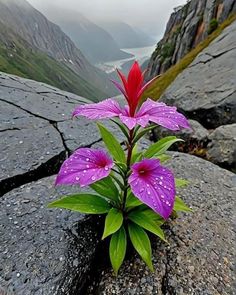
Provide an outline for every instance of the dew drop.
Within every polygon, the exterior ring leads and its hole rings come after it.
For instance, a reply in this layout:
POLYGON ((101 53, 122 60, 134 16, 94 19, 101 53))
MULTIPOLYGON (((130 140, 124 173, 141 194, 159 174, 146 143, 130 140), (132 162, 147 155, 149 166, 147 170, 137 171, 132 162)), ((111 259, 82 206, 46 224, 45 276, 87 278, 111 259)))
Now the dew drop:
POLYGON ((89 160, 89 158, 86 158, 87 163, 89 160))
POLYGON ((110 169, 106 166, 105 169, 107 171, 110 169))
POLYGON ((88 170, 83 170, 84 173, 88 172, 86 171, 88 170))
POLYGON ((94 176, 92 176, 91 179, 94 180, 97 178, 94 176))
POLYGON ((80 177, 77 176, 76 179, 78 182, 80 179, 80 177))
POLYGON ((147 191, 147 194, 150 195, 152 193, 149 191, 147 191))

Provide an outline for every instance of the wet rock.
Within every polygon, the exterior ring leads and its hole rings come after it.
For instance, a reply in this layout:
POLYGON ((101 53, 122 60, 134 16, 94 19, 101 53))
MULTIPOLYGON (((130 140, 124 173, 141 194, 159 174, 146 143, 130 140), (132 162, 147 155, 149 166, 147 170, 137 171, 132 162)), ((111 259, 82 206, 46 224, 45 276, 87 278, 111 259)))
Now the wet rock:
POLYGON ((44 173, 41 177, 55 173, 63 160, 66 156, 66 154, 61 137, 57 130, 48 122, 32 115, 10 104, 1 101, 0 116, 0 133, 1 137, 0 146, 1 153, 0 160, 0 195, 1 195, 10 189, 15 187, 20 180, 24 181, 24 177, 33 180, 36 173, 40 175, 44 173))
POLYGON ((226 124, 231 124, 236 122, 236 85, 235 81, 236 63, 236 21, 222 32, 222 34, 211 43, 206 49, 202 51, 188 68, 184 70, 166 90, 161 99, 168 104, 176 106, 190 118, 199 121, 205 128, 214 128, 226 124))
POLYGON ((221 23, 227 19, 230 15, 236 11, 236 5, 235 0, 224 0, 220 1, 208 0, 190 0, 184 5, 176 7, 171 15, 167 24, 165 33, 162 39, 157 44, 156 48, 151 57, 148 65, 148 69, 145 75, 146 79, 148 80, 164 72, 173 65, 174 65, 189 52, 208 36, 208 32, 212 19, 216 19, 218 23, 221 23))
POLYGON ((183 129, 179 131, 175 132, 159 126, 153 130, 154 138, 155 142, 156 141, 163 137, 168 136, 175 136, 184 140, 187 145, 192 141, 201 142, 205 142, 208 140, 208 136, 209 134, 208 130, 203 127, 200 123, 194 120, 189 120, 189 123, 191 127, 191 129, 183 129))
POLYGON ((99 223, 99 219, 88 219, 78 213, 67 210, 53 209, 48 209, 47 204, 63 194, 77 192, 79 187, 72 187, 65 189, 55 189, 54 184, 55 177, 49 177, 23 186, 10 192, 0 199, 0 246, 1 250, 0 263, 0 289, 11 291, 15 294, 23 295, 64 294, 79 294, 74 292, 82 289, 89 273, 90 273, 97 245, 100 239, 98 227, 99 223))
POLYGON ((208 149, 207 154, 209 160, 219 165, 221 165, 236 170, 236 124, 230 124, 232 125, 227 125, 221 126, 216 129, 210 134, 209 139, 211 141, 208 145, 208 149))
POLYGON ((157 240, 153 243, 153 260, 155 272, 151 273, 138 256, 126 261, 117 278, 113 274, 110 268, 106 270, 97 287, 97 293, 88 294, 150 294, 186 294, 190 295, 219 294, 225 295, 234 294, 234 288, 235 274, 234 270, 235 244, 234 224, 236 184, 234 174, 211 163, 193 156, 174 152, 174 156, 168 165, 174 170, 176 176, 190 180, 190 186, 180 189, 179 194, 193 209, 195 213, 179 214, 179 218, 170 222, 164 229, 169 242, 169 246, 157 240))

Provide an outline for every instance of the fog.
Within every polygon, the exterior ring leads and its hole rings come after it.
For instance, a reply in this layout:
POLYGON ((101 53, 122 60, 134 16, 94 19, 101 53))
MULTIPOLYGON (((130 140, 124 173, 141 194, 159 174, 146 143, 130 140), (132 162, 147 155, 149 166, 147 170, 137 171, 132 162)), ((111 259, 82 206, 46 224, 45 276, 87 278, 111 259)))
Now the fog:
POLYGON ((49 19, 53 20, 55 11, 58 13, 58 9, 67 9, 80 12, 89 19, 95 22, 99 20, 106 21, 113 20, 122 21, 141 29, 153 37, 158 38, 163 34, 166 24, 171 13, 175 7, 185 4, 187 0, 65 0, 28 0, 33 6, 46 15, 49 19))

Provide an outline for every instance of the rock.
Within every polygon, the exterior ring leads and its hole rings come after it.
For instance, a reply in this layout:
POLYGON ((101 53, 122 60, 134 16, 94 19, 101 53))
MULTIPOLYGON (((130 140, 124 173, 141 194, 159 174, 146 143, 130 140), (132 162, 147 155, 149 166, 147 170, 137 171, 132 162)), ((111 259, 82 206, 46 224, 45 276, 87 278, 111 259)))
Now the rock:
POLYGON ((74 294, 75 290, 82 290, 87 279, 88 274, 90 273, 96 249, 100 239, 99 228, 98 230, 99 219, 85 219, 84 216, 78 213, 59 209, 48 209, 47 204, 63 194, 77 192, 79 187, 70 187, 66 189, 54 189, 54 181, 55 177, 49 177, 23 186, 12 191, 4 195, 0 200, 1 213, 0 216, 0 245, 1 249, 0 264, 0 289, 11 291, 18 295, 69 294, 74 294))
POLYGON ((236 63, 236 21, 222 32, 222 34, 211 43, 206 49, 201 52, 189 67, 185 69, 167 89, 161 99, 168 104, 177 106, 179 110, 183 112, 190 118, 199 121, 205 128, 215 128, 222 125, 236 123, 236 85, 235 81, 236 63))
POLYGON ((158 42, 155 50, 152 55, 148 65, 148 69, 145 76, 146 80, 148 80, 164 72, 173 65, 175 64, 189 52, 198 44, 208 36, 208 31, 212 19, 216 19, 218 23, 221 23, 227 19, 230 15, 236 11, 236 5, 234 0, 224 0, 220 1, 208 0, 190 0, 184 5, 176 7, 170 17, 166 27, 166 30, 162 39, 158 42))
POLYGON ((208 159, 214 163, 229 168, 236 170, 236 124, 230 124, 232 125, 227 125, 221 126, 216 129, 210 134, 209 139, 211 141, 208 145, 208 149, 207 153, 208 159))
MULTIPOLYGON (((90 102, 86 99, 45 84, 11 75, 0 73, 0 127, 1 137, 0 148, 2 152, 0 159, 0 196, 12 189, 22 184, 47 176, 57 173, 62 162, 68 154, 80 147, 88 147, 101 140, 96 124, 92 121, 81 117, 77 119, 72 119, 72 113, 76 106, 90 102)), ((115 134, 118 134, 118 127, 112 125, 105 122, 115 134)))
POLYGON ((60 135, 53 125, 48 122, 30 114, 11 104, 1 101, 0 115, 1 135, 0 148, 1 152, 0 163, 0 196, 23 181, 28 177, 28 181, 35 179, 36 174, 40 175, 44 173, 41 177, 56 173, 66 156, 66 154, 62 139, 60 135))
POLYGON ((98 283, 97 294, 151 294, 180 294, 197 295, 218 294, 225 295, 234 294, 235 270, 234 272, 235 248, 234 218, 235 210, 236 178, 234 174, 211 163, 193 156, 174 152, 174 157, 168 165, 174 170, 176 176, 190 180, 190 186, 180 189, 179 194, 193 209, 195 213, 179 214, 179 218, 168 223, 165 227, 165 232, 169 242, 169 246, 157 240, 153 245, 153 260, 155 272, 151 273, 144 264, 137 256, 125 262, 116 279, 112 273, 111 268, 107 269, 98 283))
POLYGON ((159 126, 153 130, 153 136, 154 141, 158 141, 160 138, 168 136, 176 136, 176 137, 184 140, 184 142, 180 143, 178 143, 172 147, 175 149, 178 149, 178 147, 187 147, 190 149, 192 145, 205 145, 208 141, 208 137, 209 133, 207 129, 206 129, 198 122, 194 120, 189 120, 190 125, 192 129, 183 129, 179 131, 175 132, 159 126))

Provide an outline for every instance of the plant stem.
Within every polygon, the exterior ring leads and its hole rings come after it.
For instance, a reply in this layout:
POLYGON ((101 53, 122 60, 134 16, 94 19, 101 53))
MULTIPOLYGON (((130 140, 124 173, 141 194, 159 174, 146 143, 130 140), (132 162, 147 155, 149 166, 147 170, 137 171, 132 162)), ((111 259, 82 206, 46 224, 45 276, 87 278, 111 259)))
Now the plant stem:
POLYGON ((132 153, 133 147, 134 129, 133 129, 129 131, 128 146, 127 145, 128 149, 127 159, 126 166, 127 164, 127 169, 124 176, 124 191, 122 205, 122 209, 124 212, 125 208, 126 201, 128 189, 128 175, 130 168, 132 153))

